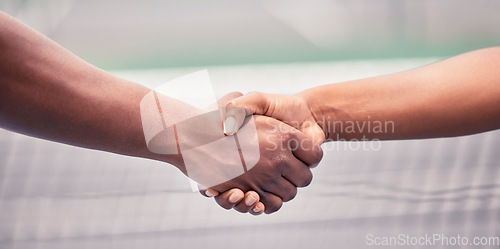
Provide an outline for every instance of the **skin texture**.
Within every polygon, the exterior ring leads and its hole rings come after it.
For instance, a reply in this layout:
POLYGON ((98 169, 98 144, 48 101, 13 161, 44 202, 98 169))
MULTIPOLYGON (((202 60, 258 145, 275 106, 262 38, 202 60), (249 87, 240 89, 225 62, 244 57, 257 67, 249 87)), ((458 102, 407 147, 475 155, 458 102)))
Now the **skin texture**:
MULTIPOLYGON (((269 116, 288 123, 292 123, 305 133, 315 138, 325 138, 316 140, 319 143, 341 139, 349 140, 376 139, 384 140, 413 139, 460 136, 488 131, 500 128, 500 46, 470 52, 436 63, 416 69, 393 74, 316 87, 294 95, 280 95, 253 93, 235 99, 228 103, 228 107, 246 107, 247 113, 229 113, 239 120, 235 123, 240 123, 246 114, 259 114, 269 116), (361 123, 366 122, 392 122, 392 126, 382 132, 376 132, 372 129, 358 130, 351 132, 341 128, 341 123, 345 125, 349 121, 361 123)), ((225 203, 226 195, 215 197, 218 203, 225 203)))
POLYGON ((313 144, 309 137, 301 132, 275 119, 262 116, 254 116, 258 132, 260 151, 260 159, 257 165, 255 166, 246 173, 239 176, 234 179, 211 188, 220 192, 236 187, 244 191, 253 190, 259 194, 261 200, 266 206, 265 213, 271 213, 276 211, 281 207, 282 203, 292 200, 295 196, 297 192, 297 187, 305 187, 312 181, 312 174, 308 166, 317 164, 322 159, 322 152, 318 145, 313 144), (299 141, 304 141, 310 143, 302 147, 295 144, 299 141), (297 149, 291 151, 290 147, 297 149))
MULTIPOLYGON (((138 84, 125 80, 92 66, 49 39, 0 11, 0 127, 16 132, 40 138, 86 148, 111 152, 124 155, 146 158, 166 162, 186 173, 182 155, 163 155, 150 152, 146 145, 142 126, 139 102, 151 90, 138 84)), ((312 178, 309 166, 317 164, 323 155, 319 148, 307 151, 289 149, 288 144, 307 139, 307 135, 274 119, 263 116, 255 116, 261 156, 257 164, 246 173, 232 180, 213 187, 215 194, 237 188, 248 191, 245 198, 251 200, 240 205, 239 191, 232 190, 221 195, 233 201, 228 204, 220 202, 221 206, 231 208, 235 206, 237 210, 257 214, 274 212, 280 208, 283 202, 293 199, 298 187, 307 186, 312 178), (284 145, 282 150, 271 149, 277 145, 284 145), (233 198, 229 198, 234 193, 233 198)), ((218 104, 224 106, 229 100, 242 95, 233 92, 220 100, 218 104)), ((178 112, 186 112, 190 106, 179 107, 178 112)))

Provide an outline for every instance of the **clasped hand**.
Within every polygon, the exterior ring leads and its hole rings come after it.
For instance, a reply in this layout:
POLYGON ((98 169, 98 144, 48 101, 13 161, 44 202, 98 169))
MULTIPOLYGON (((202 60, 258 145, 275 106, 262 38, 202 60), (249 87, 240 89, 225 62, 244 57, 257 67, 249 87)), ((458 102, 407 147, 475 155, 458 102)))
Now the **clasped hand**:
POLYGON ((298 96, 273 95, 254 92, 243 96, 235 93, 230 95, 233 99, 226 104, 226 111, 224 115, 224 132, 230 136, 236 133, 244 122, 246 117, 253 114, 257 129, 260 153, 260 158, 257 164, 247 172, 231 180, 207 189, 201 187, 199 192, 208 197, 215 196, 215 199, 220 206, 226 209, 233 208, 241 213, 249 212, 255 215, 275 212, 280 209, 283 203, 291 200, 296 196, 298 187, 305 187, 312 181, 312 175, 311 168, 317 165, 321 159, 323 154, 320 145, 325 139, 325 134, 316 121, 306 103, 298 96))

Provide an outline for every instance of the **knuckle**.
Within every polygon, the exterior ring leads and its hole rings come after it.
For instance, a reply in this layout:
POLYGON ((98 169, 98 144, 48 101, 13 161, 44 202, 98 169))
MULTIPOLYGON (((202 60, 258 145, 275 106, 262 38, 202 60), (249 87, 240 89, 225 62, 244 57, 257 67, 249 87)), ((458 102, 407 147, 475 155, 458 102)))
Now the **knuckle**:
POLYGON ((227 107, 234 105, 234 100, 244 95, 240 92, 238 92, 234 91, 236 92, 231 92, 225 95, 220 99, 217 101, 220 107, 225 105, 227 107))
POLYGON ((282 206, 283 202, 280 200, 281 201, 276 201, 266 205, 266 209, 265 212, 266 214, 270 214, 275 212, 279 210, 282 206))
POLYGON ((246 94, 249 95, 260 98, 263 97, 264 94, 262 92, 258 91, 252 91, 246 94))
POLYGON ((283 133, 282 136, 283 140, 283 144, 286 145, 286 148, 291 149, 295 147, 298 142, 298 140, 294 134, 290 132, 286 131, 288 132, 283 133))
POLYGON ((322 160, 320 159, 322 159, 324 154, 322 149, 321 148, 320 146, 316 151, 316 155, 317 159, 318 162, 322 160))
POLYGON ((299 187, 307 187, 312 182, 313 176, 312 172, 309 170, 307 170, 307 172, 304 178, 302 184, 301 183, 299 187))
POLYGON ((288 160, 291 160, 284 155, 278 154, 280 155, 274 155, 268 165, 268 168, 271 170, 267 172, 271 177, 274 177, 279 174, 280 175, 284 172, 286 171, 290 164, 288 160))
POLYGON ((281 153, 277 155, 276 155, 272 158, 272 162, 273 166, 278 167, 286 167, 289 163, 288 164, 289 158, 287 156, 281 153))
POLYGON ((322 159, 323 157, 323 150, 319 147, 320 148, 315 148, 313 151, 313 161, 312 165, 315 166, 317 166, 322 159))
POLYGON ((283 199, 283 202, 287 202, 292 200, 293 199, 294 199, 297 194, 297 189, 295 188, 291 188, 288 192, 287 190, 287 194, 286 198, 283 199))
POLYGON ((235 91, 228 93, 232 96, 240 96, 244 95, 240 92, 238 91, 235 91))
MULTIPOLYGON (((263 93, 258 91, 253 91, 249 93, 248 92, 247 96, 251 96, 252 98, 256 100, 256 102, 263 103, 267 103, 266 98, 266 94, 263 93)), ((261 111, 265 112, 264 110, 261 111)), ((268 104, 263 104, 266 105, 268 104)), ((268 108, 263 108, 266 109, 268 108)))

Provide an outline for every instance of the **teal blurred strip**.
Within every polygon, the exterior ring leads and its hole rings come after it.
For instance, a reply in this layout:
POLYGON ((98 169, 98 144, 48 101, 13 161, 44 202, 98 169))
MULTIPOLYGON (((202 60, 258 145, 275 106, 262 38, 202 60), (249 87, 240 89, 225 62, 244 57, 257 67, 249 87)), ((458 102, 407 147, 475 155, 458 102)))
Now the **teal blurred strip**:
POLYGON ((185 50, 174 53, 172 51, 164 52, 127 55, 127 58, 114 58, 80 55, 89 62, 101 68, 108 70, 116 70, 162 68, 193 67, 202 67, 222 65, 258 64, 281 63, 296 63, 326 61, 337 61, 369 59, 411 58, 432 57, 449 57, 473 50, 500 45, 500 36, 496 39, 476 41, 458 41, 452 44, 438 44, 427 45, 422 43, 372 42, 359 42, 348 47, 340 47, 329 50, 312 47, 287 47, 286 45, 279 47, 218 48, 185 50))

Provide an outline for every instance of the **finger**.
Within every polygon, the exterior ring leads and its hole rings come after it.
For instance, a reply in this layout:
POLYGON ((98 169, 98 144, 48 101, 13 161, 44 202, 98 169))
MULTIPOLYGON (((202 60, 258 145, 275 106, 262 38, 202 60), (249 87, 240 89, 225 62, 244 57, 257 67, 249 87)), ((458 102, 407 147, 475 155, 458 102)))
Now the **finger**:
POLYGON ((232 135, 236 133, 241 127, 245 121, 246 116, 248 111, 246 109, 239 107, 227 107, 223 109, 223 130, 224 134, 228 135, 232 135))
POLYGON ((219 192, 215 190, 208 188, 210 189, 205 190, 202 195, 205 195, 207 197, 214 197, 219 195, 219 192))
POLYGON ((274 194, 270 193, 260 194, 261 201, 265 206, 264 212, 267 214, 269 214, 277 211, 282 207, 283 201, 280 197, 274 194))
POLYGON ((230 209, 232 208, 241 201, 244 197, 244 193, 240 189, 234 188, 221 194, 215 197, 216 202, 222 207, 226 209, 230 209))
POLYGON ((218 196, 220 192, 214 189, 208 188, 198 183, 198 189, 200 192, 200 194, 206 197, 211 197, 218 196))
MULTIPOLYGON (((271 193, 276 196, 280 198, 282 202, 286 202, 291 200, 296 196, 297 192, 297 187, 292 183, 283 177, 279 177, 279 178, 272 182, 268 182, 270 183, 262 187, 262 191, 263 190, 266 192, 271 193)), ((264 197, 264 195, 261 195, 261 199, 264 204, 268 207, 272 207, 273 206, 269 206, 264 197)))
POLYGON ((310 167, 315 167, 321 160, 323 156, 323 152, 319 144, 314 141, 308 136, 302 132, 297 130, 290 130, 290 137, 288 141, 288 145, 294 156, 298 159, 303 162, 310 167))
POLYGON ((242 213, 246 213, 253 209, 260 199, 260 196, 254 191, 248 191, 247 193, 246 191, 243 201, 241 201, 236 205, 234 207, 235 210, 242 213))
POLYGON ((249 212, 253 215, 259 215, 263 213, 265 209, 265 206, 262 202, 258 202, 249 212))
POLYGON ((225 107, 228 103, 229 102, 234 99, 240 97, 244 95, 240 92, 230 92, 222 97, 218 100, 217 101, 218 107, 225 107))
MULTIPOLYGON (((216 102, 209 105, 202 109, 202 112, 206 112, 216 110, 214 109, 222 110, 227 104, 229 102, 234 99, 239 97, 242 96, 242 93, 238 92, 232 92, 225 95, 216 101, 216 102)), ((221 111, 221 120, 223 116, 221 111)))
POLYGON ((231 135, 237 132, 244 122, 246 116, 254 114, 258 114, 265 115, 269 109, 270 101, 269 95, 257 92, 253 92, 246 95, 236 98, 229 102, 226 106, 226 112, 224 116, 224 131, 226 135, 231 135))
POLYGON ((220 113, 220 117, 222 122, 224 121, 224 115, 227 103, 234 99, 239 97, 243 95, 241 92, 231 92, 218 99, 216 103, 215 102, 216 106, 212 105, 208 107, 210 109, 208 110, 213 110, 214 108, 218 109, 220 113))
POLYGON ((286 163, 288 164, 287 166, 287 170, 286 170, 282 172, 282 176, 293 184, 297 187, 304 187, 308 186, 311 182, 313 177, 312 173, 309 167, 303 163, 303 162, 292 156, 291 157, 286 163))
POLYGON ((201 194, 206 197, 213 197, 219 195, 219 192, 213 189, 209 188, 206 187, 200 184, 198 184, 198 188, 200 193, 201 194))

